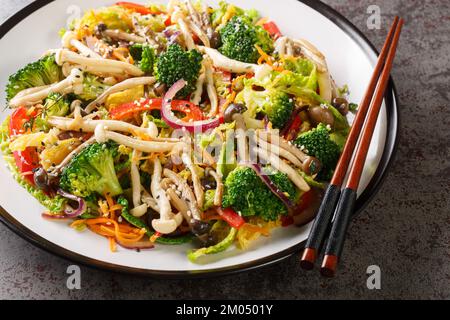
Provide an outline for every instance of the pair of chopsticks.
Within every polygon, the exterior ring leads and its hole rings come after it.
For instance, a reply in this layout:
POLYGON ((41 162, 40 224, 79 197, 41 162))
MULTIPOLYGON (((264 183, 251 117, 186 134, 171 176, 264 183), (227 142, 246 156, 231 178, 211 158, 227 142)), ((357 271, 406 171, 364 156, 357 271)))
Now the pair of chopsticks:
POLYGON ((363 170, 370 144, 384 97, 390 75, 404 20, 396 16, 389 32, 363 100, 360 105, 343 151, 330 184, 327 189, 309 235, 301 260, 301 267, 307 270, 312 270, 319 254, 331 222, 331 229, 326 246, 323 260, 320 271, 323 276, 330 277, 335 275, 337 267, 342 251, 349 222, 353 212, 357 196, 357 190, 363 170), (347 173, 351 159, 354 153, 354 158, 345 187, 341 192, 341 188, 347 173), (358 140, 360 141, 355 152, 354 152, 358 140))

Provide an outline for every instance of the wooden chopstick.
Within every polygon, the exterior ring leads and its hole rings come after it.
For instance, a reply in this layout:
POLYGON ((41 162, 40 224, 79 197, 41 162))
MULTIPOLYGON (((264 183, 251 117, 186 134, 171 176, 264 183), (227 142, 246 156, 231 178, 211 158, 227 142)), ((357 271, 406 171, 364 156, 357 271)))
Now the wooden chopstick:
POLYGON ((360 104, 346 143, 330 184, 325 192, 322 202, 309 234, 301 260, 301 267, 307 270, 311 270, 314 266, 317 256, 326 234, 338 201, 341 191, 341 186, 343 182, 363 125, 374 93, 377 86, 378 80, 385 63, 399 19, 399 17, 395 17, 394 21, 386 39, 364 97, 360 104))
POLYGON ((355 157, 353 164, 350 170, 349 177, 338 203, 329 238, 326 246, 325 253, 321 268, 321 274, 327 277, 331 277, 335 275, 338 262, 341 255, 349 222, 356 202, 358 188, 369 148, 376 125, 386 89, 390 79, 390 74, 395 56, 404 20, 400 18, 395 32, 391 48, 390 48, 383 71, 380 78, 373 100, 369 109, 368 117, 364 126, 360 142, 356 150, 355 157))

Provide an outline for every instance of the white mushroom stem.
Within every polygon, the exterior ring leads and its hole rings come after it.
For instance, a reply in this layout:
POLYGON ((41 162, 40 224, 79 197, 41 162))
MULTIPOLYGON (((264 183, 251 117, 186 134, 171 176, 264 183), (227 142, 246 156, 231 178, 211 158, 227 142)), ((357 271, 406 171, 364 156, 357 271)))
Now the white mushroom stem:
POLYGON ((205 78, 206 76, 204 72, 199 75, 199 76, 196 83, 196 89, 193 93, 190 100, 192 103, 198 105, 200 102, 202 97, 203 91, 203 87, 205 80, 205 78))
POLYGON ((194 192, 197 200, 197 204, 199 208, 203 208, 204 198, 204 192, 201 183, 200 178, 198 174, 195 166, 192 161, 190 154, 190 152, 186 152, 186 150, 182 152, 182 161, 189 170, 191 173, 192 180, 193 182, 194 192))
POLYGON ((68 164, 80 151, 92 144, 96 141, 95 138, 96 137, 92 137, 80 145, 66 156, 62 162, 57 166, 53 168, 51 168, 51 172, 58 172, 68 164))
POLYGON ((207 173, 215 179, 216 183, 216 188, 214 200, 214 205, 217 206, 221 206, 222 204, 223 191, 224 187, 222 179, 220 175, 215 171, 211 169, 210 169, 206 171, 208 172, 207 173))
POLYGON ((276 134, 271 133, 260 130, 258 130, 257 133, 258 137, 263 140, 272 144, 277 145, 282 148, 286 150, 295 156, 302 162, 306 160, 308 156, 299 149, 281 137, 276 134))
POLYGON ((199 14, 195 9, 193 5, 191 0, 185 0, 186 8, 188 9, 189 15, 195 24, 199 26, 202 24, 201 21, 200 15, 199 14))
POLYGON ((309 185, 305 181, 298 173, 295 169, 291 167, 283 161, 277 156, 272 153, 268 152, 267 151, 257 147, 254 147, 253 150, 259 157, 261 159, 268 163, 277 170, 287 175, 292 182, 301 190, 305 192, 310 190, 309 185))
POLYGON ((157 201, 160 215, 159 219, 154 219, 152 222, 152 227, 158 232, 162 234, 168 234, 174 232, 177 228, 182 222, 183 218, 181 214, 174 215, 172 212, 170 203, 165 191, 161 186, 162 167, 160 161, 157 157, 154 161, 154 169, 151 181, 151 191, 153 198, 157 201))
POLYGON ((184 180, 174 172, 168 169, 164 169, 164 176, 169 179, 177 186, 177 190, 181 192, 181 197, 186 200, 191 214, 191 218, 198 220, 202 219, 201 218, 199 209, 197 205, 195 196, 186 181, 184 180))
POLYGON ((148 141, 138 140, 121 134, 106 130, 105 125, 98 125, 95 130, 95 139, 100 143, 112 140, 118 143, 133 149, 143 152, 152 153, 169 152, 173 150, 177 145, 176 143, 162 142, 148 141))
POLYGON ((275 43, 274 45, 275 47, 274 51, 277 53, 282 57, 286 55, 286 45, 289 39, 289 38, 285 36, 281 36, 283 37, 278 38, 275 43))
POLYGON ((173 207, 181 213, 183 217, 189 225, 191 225, 193 221, 192 215, 190 212, 187 202, 179 197, 176 192, 172 187, 174 185, 170 179, 166 178, 161 181, 161 186, 165 191, 173 207))
POLYGON ((205 59, 203 63, 205 68, 205 74, 206 86, 208 95, 210 102, 211 108, 208 117, 211 118, 217 115, 218 111, 218 98, 214 82, 213 75, 213 71, 210 59, 208 58, 209 59, 205 59))
POLYGON ((31 88, 25 89, 19 92, 14 98, 18 98, 26 96, 43 90, 47 89, 52 85, 45 85, 47 86, 42 86, 31 88))
POLYGON ((140 76, 145 75, 143 71, 137 67, 129 63, 113 60, 108 59, 88 58, 66 49, 58 49, 55 55, 55 60, 58 65, 62 65, 66 62, 73 64, 79 65, 83 66, 87 68, 89 67, 94 70, 96 68, 101 69, 104 73, 105 68, 113 73, 117 73, 117 70, 121 70, 123 74, 127 74, 133 76, 140 76))
POLYGON ((186 47, 189 51, 196 48, 195 43, 191 34, 191 32, 188 26, 188 24, 183 13, 179 7, 177 7, 172 14, 171 18, 172 22, 177 23, 180 30, 183 36, 186 47))
POLYGON ((64 48, 68 48, 69 49, 72 47, 76 48, 80 53, 81 54, 89 58, 95 58, 102 59, 102 58, 99 54, 95 52, 78 40, 76 35, 75 32, 71 31, 67 31, 64 35, 62 39, 62 44, 64 48))
POLYGON ((133 134, 140 134, 153 138, 157 137, 158 133, 158 129, 153 122, 149 123, 149 128, 144 128, 136 126, 126 122, 115 120, 94 120, 85 118, 77 119, 62 117, 50 116, 47 122, 54 127, 66 131, 77 131, 81 130, 83 132, 94 132, 97 126, 102 125, 108 129, 108 130, 133 134))
POLYGON ((269 143, 260 138, 259 137, 257 142, 258 146, 264 150, 280 156, 288 160, 294 165, 298 167, 302 167, 302 163, 298 158, 288 151, 282 148, 277 145, 269 143))
POLYGON ((97 99, 93 101, 86 107, 85 111, 88 113, 92 112, 96 108, 105 102, 108 96, 112 94, 132 88, 141 85, 153 85, 157 80, 153 77, 139 77, 137 78, 133 78, 125 80, 109 88, 100 95, 97 99))
POLYGON ((147 205, 148 207, 153 209, 154 211, 159 212, 159 208, 157 203, 156 201, 145 188, 141 185, 142 195, 141 199, 143 203, 147 205))
POLYGON ((82 92, 83 88, 82 84, 83 80, 83 75, 81 71, 77 69, 73 69, 70 75, 65 79, 60 82, 54 84, 37 91, 27 89, 29 94, 26 94, 19 92, 9 103, 10 108, 16 108, 23 105, 33 105, 38 103, 42 101, 51 93, 58 93, 65 94, 73 92, 79 94, 82 92))
POLYGON ((241 114, 235 114, 232 119, 235 121, 236 125, 236 132, 237 150, 238 162, 241 163, 245 163, 249 161, 249 145, 246 132, 247 130, 243 115, 241 114))
POLYGON ((143 153, 139 152, 141 151, 133 150, 130 168, 131 183, 132 189, 132 196, 133 204, 134 208, 139 207, 141 204, 141 186, 139 170, 139 159, 143 153))
POLYGON ((295 39, 297 40, 292 40, 294 44, 299 45, 302 50, 302 54, 312 61, 317 65, 319 73, 320 72, 324 72, 328 71, 327 65, 326 63, 325 56, 312 44, 306 40, 302 39, 295 39))
POLYGON ((114 67, 98 65, 99 66, 83 65, 73 64, 66 62, 62 64, 62 71, 64 75, 66 75, 70 74, 71 70, 76 69, 82 70, 83 72, 87 72, 98 76, 105 77, 115 76, 116 77, 122 77, 124 76, 123 69, 114 67))
POLYGON ((202 42, 206 47, 211 47, 209 39, 205 33, 201 29, 198 25, 188 20, 186 22, 188 27, 202 42))
POLYGON ((108 29, 102 32, 103 35, 113 39, 122 40, 129 42, 140 43, 144 43, 146 42, 145 38, 137 35, 128 33, 121 30, 114 30, 108 29))
POLYGON ((246 63, 231 59, 221 54, 218 50, 202 46, 198 46, 200 50, 208 55, 213 61, 214 67, 233 73, 256 73, 259 68, 259 66, 255 64, 246 63))

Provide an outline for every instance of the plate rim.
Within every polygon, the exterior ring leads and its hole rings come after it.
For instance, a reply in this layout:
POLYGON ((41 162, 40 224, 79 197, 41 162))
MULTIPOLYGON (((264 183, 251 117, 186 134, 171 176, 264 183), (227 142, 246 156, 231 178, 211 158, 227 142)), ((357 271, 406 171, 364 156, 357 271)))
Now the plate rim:
MULTIPOLYGON (((47 240, 24 226, 0 205, 0 222, 22 238, 47 252, 73 262, 89 267, 118 273, 135 275, 156 278, 184 279, 217 277, 251 270, 277 263, 287 258, 301 249, 305 241, 299 243, 286 249, 263 258, 227 267, 194 271, 171 271, 144 269, 119 265, 95 259, 76 253, 47 240)), ((366 188, 357 200, 354 217, 360 213, 370 202, 379 190, 394 160, 400 134, 400 123, 398 105, 398 97, 394 82, 391 76, 385 96, 385 101, 387 116, 387 124, 386 139, 382 155, 376 171, 366 188)), ((359 29, 340 13, 328 5, 316 0, 297 0, 313 9, 331 21, 355 41, 358 46, 367 56, 372 54, 379 55, 377 49, 371 42, 359 29)), ((36 0, 7 19, 0 27, 0 40, 14 27, 31 14, 56 0, 36 0)))

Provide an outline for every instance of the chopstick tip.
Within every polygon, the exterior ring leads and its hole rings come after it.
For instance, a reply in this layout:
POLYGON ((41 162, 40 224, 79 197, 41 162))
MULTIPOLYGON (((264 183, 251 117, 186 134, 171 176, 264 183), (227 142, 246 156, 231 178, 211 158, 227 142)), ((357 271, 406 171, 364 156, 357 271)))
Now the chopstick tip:
POLYGON ((304 270, 311 270, 314 268, 314 264, 316 260, 317 254, 316 255, 316 250, 311 248, 305 248, 303 254, 301 258, 300 265, 304 270))
POLYGON ((338 257, 334 255, 325 255, 323 261, 320 271, 321 275, 328 278, 331 278, 335 276, 338 262, 338 257))

